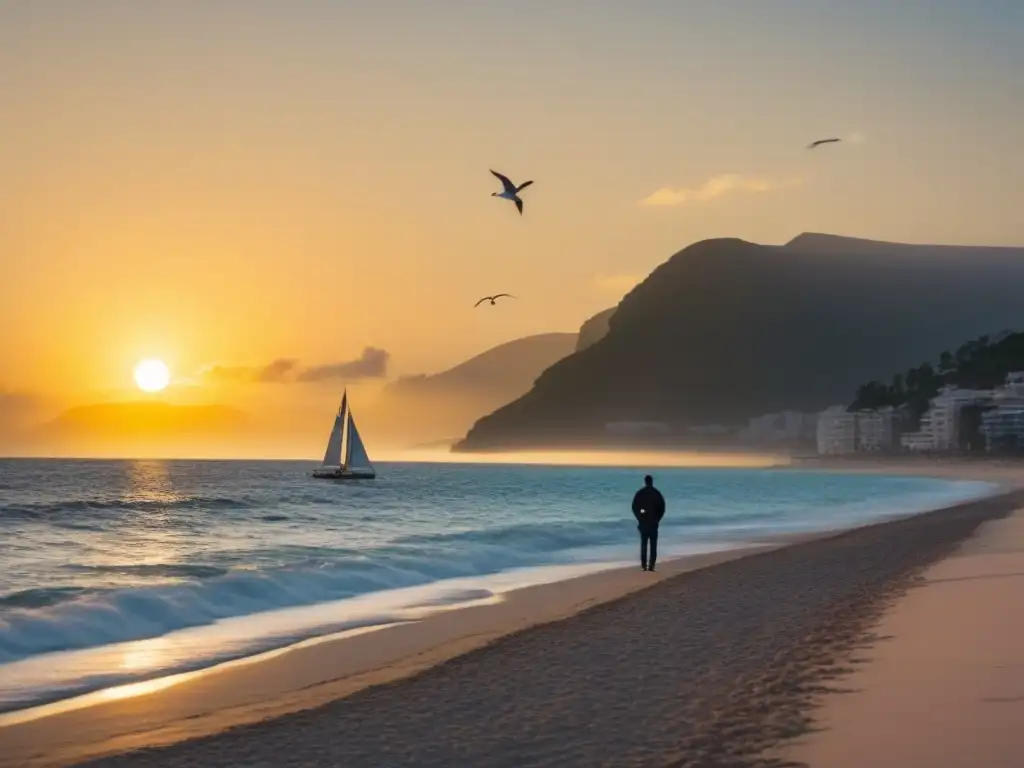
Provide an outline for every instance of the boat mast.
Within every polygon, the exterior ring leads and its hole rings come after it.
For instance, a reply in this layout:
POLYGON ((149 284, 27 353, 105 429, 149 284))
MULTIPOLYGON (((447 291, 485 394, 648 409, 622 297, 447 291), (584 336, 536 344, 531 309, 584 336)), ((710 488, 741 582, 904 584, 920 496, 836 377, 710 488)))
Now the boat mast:
POLYGON ((343 402, 345 406, 343 417, 341 441, 342 439, 342 446, 340 462, 340 467, 342 471, 347 467, 349 462, 350 446, 349 447, 350 440, 348 435, 349 409, 347 403, 347 387, 343 395, 343 402))

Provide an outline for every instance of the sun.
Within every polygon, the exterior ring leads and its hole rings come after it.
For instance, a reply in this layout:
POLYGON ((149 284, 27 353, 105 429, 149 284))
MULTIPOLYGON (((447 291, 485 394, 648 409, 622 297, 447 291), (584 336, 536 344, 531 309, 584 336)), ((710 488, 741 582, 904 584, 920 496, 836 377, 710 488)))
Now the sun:
POLYGON ((142 391, 150 393, 160 392, 166 388, 170 380, 170 373, 168 368, 162 361, 155 359, 146 359, 139 362, 134 370, 134 379, 137 385, 142 391))

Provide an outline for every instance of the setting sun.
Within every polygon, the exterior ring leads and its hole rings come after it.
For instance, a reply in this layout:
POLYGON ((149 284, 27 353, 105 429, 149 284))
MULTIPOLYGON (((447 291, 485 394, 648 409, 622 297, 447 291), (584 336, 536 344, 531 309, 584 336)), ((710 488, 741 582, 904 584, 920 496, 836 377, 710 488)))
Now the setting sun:
POLYGON ((168 368, 162 361, 154 359, 147 359, 139 362, 134 371, 134 378, 138 387, 145 392, 153 393, 161 391, 167 387, 170 379, 170 373, 168 368))

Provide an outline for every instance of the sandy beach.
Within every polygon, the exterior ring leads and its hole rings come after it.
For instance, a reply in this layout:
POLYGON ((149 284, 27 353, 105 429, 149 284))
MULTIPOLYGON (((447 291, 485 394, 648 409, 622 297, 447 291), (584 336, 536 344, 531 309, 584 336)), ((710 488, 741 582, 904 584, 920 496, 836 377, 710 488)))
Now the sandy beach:
POLYGON ((309 645, 247 664, 227 665, 161 689, 0 728, 0 766, 184 766, 430 766, 663 765, 704 766, 780 764, 777 746, 812 729, 821 693, 847 672, 851 658, 874 646, 873 627, 922 570, 941 562, 982 525, 1024 506, 1024 493, 1013 493, 905 519, 758 549, 682 559, 658 574, 614 570, 516 592, 505 602, 462 609, 410 624, 309 645))
POLYGON ((776 753, 783 762, 833 768, 872 766, 879 768, 998 768, 1024 765, 1024 740, 1020 728, 1024 720, 1024 616, 1019 609, 1024 599, 1024 510, 1018 510, 1008 518, 989 522, 952 555, 927 569, 909 592, 886 613, 874 631, 881 639, 862 655, 866 657, 837 686, 842 690, 820 697, 813 733, 786 745, 776 753))

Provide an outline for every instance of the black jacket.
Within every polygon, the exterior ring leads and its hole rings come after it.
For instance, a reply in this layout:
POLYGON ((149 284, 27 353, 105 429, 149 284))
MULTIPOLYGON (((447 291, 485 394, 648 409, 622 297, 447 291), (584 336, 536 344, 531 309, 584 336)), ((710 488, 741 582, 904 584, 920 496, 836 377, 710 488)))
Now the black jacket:
POLYGON ((639 529, 656 530, 665 512, 665 501, 661 493, 652 486, 645 486, 635 493, 632 505, 632 511, 637 520, 639 529))

